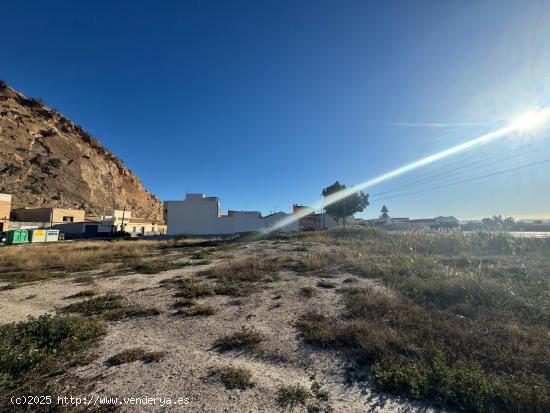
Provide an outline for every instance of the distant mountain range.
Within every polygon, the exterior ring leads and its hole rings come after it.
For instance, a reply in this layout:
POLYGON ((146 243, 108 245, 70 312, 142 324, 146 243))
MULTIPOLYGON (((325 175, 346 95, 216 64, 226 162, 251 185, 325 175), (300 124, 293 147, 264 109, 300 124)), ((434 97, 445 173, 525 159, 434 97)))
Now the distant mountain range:
POLYGON ((162 219, 162 204, 158 198, 143 188, 139 179, 113 154, 83 129, 37 99, 31 99, 0 81, 0 192, 13 194, 13 207, 59 207, 84 209, 91 214, 101 214, 108 210, 126 208, 132 211, 133 216, 151 219, 162 219))

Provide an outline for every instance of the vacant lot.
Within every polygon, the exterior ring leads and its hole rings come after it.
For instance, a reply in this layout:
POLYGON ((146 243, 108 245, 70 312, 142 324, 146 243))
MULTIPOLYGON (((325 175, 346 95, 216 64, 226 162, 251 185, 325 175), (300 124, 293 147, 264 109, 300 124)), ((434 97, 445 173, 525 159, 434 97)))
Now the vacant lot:
MULTIPOLYGON (((34 244, 6 246, 1 246, 0 251, 0 281, 7 281, 14 287, 19 283, 67 276, 79 272, 90 270, 106 273, 113 273, 135 269, 141 272, 157 272, 162 270, 171 269, 170 266, 186 258, 196 259, 197 249, 206 243, 216 245, 217 241, 207 241, 199 239, 184 239, 173 241, 130 241, 126 240, 69 242, 52 244, 34 244)), ((208 257, 209 249, 199 248, 201 256, 208 257)))
MULTIPOLYGON (((550 239, 516 239, 503 234, 444 232, 389 233, 372 229, 320 233, 283 235, 267 240, 245 242, 191 241, 84 243, 0 248, 0 262, 6 270, 0 275, 5 282, 0 298, 0 348, 4 362, 0 363, 1 409, 15 410, 6 397, 13 394, 96 395, 103 397, 189 397, 189 406, 172 407, 172 411, 304 411, 313 412, 422 411, 442 408, 460 411, 520 411, 541 412, 550 410, 550 280, 550 239)), ((167 411, 158 405, 140 407, 140 411, 167 411)), ((137 407, 121 404, 115 409, 134 412, 137 407)))

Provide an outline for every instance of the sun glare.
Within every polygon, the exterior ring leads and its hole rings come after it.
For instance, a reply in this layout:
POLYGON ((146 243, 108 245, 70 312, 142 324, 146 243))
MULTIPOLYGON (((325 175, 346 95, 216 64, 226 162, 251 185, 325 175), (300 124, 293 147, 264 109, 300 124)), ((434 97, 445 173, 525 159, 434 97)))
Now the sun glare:
POLYGON ((547 119, 549 115, 548 110, 532 110, 523 113, 517 116, 512 120, 510 124, 511 128, 520 132, 526 132, 531 131, 540 126, 547 119))
MULTIPOLYGON (((536 129, 544 126, 550 122, 550 107, 529 111, 522 114, 513 119, 508 125, 499 129, 426 157, 402 166, 377 177, 368 180, 345 190, 334 193, 327 197, 316 202, 310 205, 315 209, 319 209, 337 202, 355 192, 363 190, 419 168, 480 145, 506 137, 515 132, 525 133, 532 132, 536 129)), ((283 219, 272 227, 264 229, 263 232, 268 233, 283 227, 304 217, 309 213, 305 209, 301 211, 283 219)))

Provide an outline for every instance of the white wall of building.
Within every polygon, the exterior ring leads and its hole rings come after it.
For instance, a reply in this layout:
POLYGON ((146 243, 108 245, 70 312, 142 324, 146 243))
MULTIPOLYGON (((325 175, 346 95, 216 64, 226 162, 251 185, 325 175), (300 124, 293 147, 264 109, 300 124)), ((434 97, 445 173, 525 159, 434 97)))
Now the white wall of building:
MULTIPOLYGON (((262 218, 263 220, 264 228, 271 228, 275 226, 278 222, 286 218, 291 215, 283 212, 277 212, 262 218)), ((282 227, 279 231, 286 232, 299 231, 299 222, 300 221, 296 220, 291 223, 282 227)))
MULTIPOLYGON (((206 197, 202 194, 187 194, 184 201, 164 201, 164 207, 166 214, 166 221, 169 235, 225 235, 262 230, 289 215, 282 212, 266 217, 262 217, 260 212, 254 211, 229 211, 228 215, 220 215, 219 199, 215 197, 206 197)), ((293 231, 298 229, 298 223, 294 225, 288 225, 281 230, 285 231, 293 231)))
POLYGON ((218 198, 212 197, 205 197, 201 194, 187 194, 185 200, 181 201, 168 201, 164 202, 164 207, 166 211, 166 220, 169 235, 176 235, 187 234, 194 235, 229 234, 233 233, 232 221, 223 219, 220 219, 218 198))
POLYGON ((110 225, 117 231, 127 230, 128 225, 131 217, 131 210, 111 210, 105 215, 101 217, 101 221, 106 223, 106 225, 110 225), (122 228, 123 224, 125 228, 122 228))
POLYGON ((256 231, 260 230, 264 227, 262 218, 260 212, 254 211, 228 211, 228 217, 232 218, 233 228, 233 232, 237 233, 240 232, 245 232, 256 231))

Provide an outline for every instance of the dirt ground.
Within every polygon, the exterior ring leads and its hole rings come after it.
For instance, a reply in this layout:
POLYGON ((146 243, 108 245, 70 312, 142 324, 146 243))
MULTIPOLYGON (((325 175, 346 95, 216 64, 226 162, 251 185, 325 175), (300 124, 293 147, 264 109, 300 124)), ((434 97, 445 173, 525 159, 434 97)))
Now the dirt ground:
MULTIPOLYGON (((366 384, 351 384, 345 379, 350 364, 334 351, 314 349, 303 343, 295 324, 298 316, 312 309, 328 315, 340 314, 342 305, 336 288, 317 288, 317 294, 307 299, 300 292, 301 287, 316 286, 321 277, 285 271, 279 273, 280 280, 264 284, 261 290, 241 299, 218 295, 198 299, 198 303, 211 305, 217 313, 206 317, 174 316, 175 288, 161 284, 161 280, 192 277, 199 271, 227 260, 237 260, 248 257, 267 257, 285 254, 297 259, 302 255, 330 247, 300 242, 259 241, 237 245, 229 250, 216 251, 207 265, 189 266, 152 275, 136 273, 106 277, 94 271, 72 277, 31 283, 12 290, 0 291, 0 323, 14 322, 56 310, 80 299, 66 299, 71 295, 91 288, 99 294, 111 292, 124 295, 131 303, 158 307, 162 312, 159 316, 126 319, 122 321, 108 322, 109 332, 95 350, 97 358, 87 365, 72 368, 63 376, 89 383, 94 395, 102 397, 132 397, 189 398, 189 404, 176 406, 119 405, 120 411, 160 412, 173 411, 214 412, 278 412, 284 410, 277 402, 277 389, 282 385, 302 383, 309 388, 315 381, 328 393, 329 399, 323 406, 334 412, 407 412, 434 411, 419 404, 414 404, 395 397, 376 393, 366 384), (219 337, 240 330, 242 326, 253 327, 267 337, 254 351, 219 352, 212 345, 219 337), (228 390, 211 376, 211 369, 222 366, 245 367, 253 373, 254 387, 244 390, 228 390), (136 347, 165 352, 166 356, 158 362, 148 363, 138 361, 111 367, 106 361, 116 353, 136 347)), ((339 287, 349 274, 326 274, 339 287)), ((371 280, 358 279, 358 283, 371 283, 376 289, 376 283, 371 280)), ((307 411, 304 405, 286 410, 307 411)))

